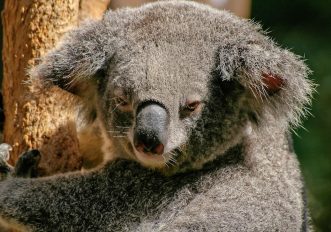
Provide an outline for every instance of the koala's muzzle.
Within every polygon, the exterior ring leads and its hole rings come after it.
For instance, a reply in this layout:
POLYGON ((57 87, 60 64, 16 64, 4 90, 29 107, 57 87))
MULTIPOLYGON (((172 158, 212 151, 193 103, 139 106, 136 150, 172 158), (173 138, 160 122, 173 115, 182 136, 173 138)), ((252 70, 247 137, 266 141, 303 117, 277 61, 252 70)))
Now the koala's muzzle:
POLYGON ((164 148, 167 141, 168 128, 169 122, 169 117, 168 113, 165 108, 157 103, 153 102, 145 102, 138 108, 136 116, 136 125, 134 129, 134 145, 136 149, 140 152, 145 153, 157 154, 159 155, 163 154, 164 148))

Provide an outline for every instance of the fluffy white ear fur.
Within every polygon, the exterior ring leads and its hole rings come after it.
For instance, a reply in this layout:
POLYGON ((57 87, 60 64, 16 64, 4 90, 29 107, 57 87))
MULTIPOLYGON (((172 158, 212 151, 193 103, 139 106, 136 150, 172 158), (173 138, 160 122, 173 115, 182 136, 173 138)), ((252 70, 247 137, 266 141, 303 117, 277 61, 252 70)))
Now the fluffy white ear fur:
POLYGON ((250 103, 259 116, 263 110, 269 111, 277 117, 285 118, 293 127, 299 126, 302 117, 308 113, 306 106, 311 104, 311 97, 315 87, 312 81, 307 78, 311 72, 300 58, 287 50, 277 47, 276 44, 267 37, 261 37, 257 40, 253 40, 249 38, 243 38, 235 43, 229 43, 220 47, 219 52, 219 64, 218 69, 223 79, 226 80, 235 79, 248 89, 253 96, 250 103))
POLYGON ((107 31, 100 22, 88 21, 83 25, 67 33, 60 43, 52 50, 41 59, 40 63, 31 69, 29 73, 32 80, 40 80, 45 87, 55 84, 61 88, 78 95, 84 92, 91 83, 87 83, 103 71, 112 52, 111 48, 107 42, 111 42, 111 35, 108 40, 102 40, 101 36, 107 36, 107 31))

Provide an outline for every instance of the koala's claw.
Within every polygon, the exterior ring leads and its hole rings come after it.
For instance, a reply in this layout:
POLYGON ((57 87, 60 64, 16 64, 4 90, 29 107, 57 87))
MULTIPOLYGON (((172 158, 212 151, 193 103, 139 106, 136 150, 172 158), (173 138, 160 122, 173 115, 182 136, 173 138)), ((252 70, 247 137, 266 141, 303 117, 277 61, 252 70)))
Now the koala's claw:
POLYGON ((39 151, 37 150, 31 150, 22 154, 19 158, 15 166, 14 173, 15 176, 18 177, 37 177, 37 169, 41 156, 39 151))
POLYGON ((12 173, 13 173, 14 168, 10 165, 4 160, 3 160, 1 156, 0 159, 0 181, 6 178, 6 177, 12 173))
POLYGON ((9 153, 12 149, 12 148, 9 144, 3 143, 4 144, 0 144, 0 181, 4 179, 9 175, 13 173, 14 168, 6 162, 8 161, 10 157, 10 153, 9 153))
POLYGON ((19 158, 16 163, 15 167, 13 167, 9 164, 6 162, 8 161, 10 156, 9 152, 12 149, 10 145, 6 144, 1 144, 0 147, 0 181, 11 175, 17 177, 37 177, 37 169, 41 156, 39 151, 37 150, 31 150, 23 153, 19 158))

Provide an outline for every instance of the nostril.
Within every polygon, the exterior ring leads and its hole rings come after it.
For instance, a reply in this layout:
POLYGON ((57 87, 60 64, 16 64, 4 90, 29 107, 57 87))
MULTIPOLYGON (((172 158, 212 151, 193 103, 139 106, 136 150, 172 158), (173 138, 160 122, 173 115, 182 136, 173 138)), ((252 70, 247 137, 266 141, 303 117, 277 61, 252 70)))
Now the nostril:
POLYGON ((141 143, 137 143, 135 146, 137 150, 138 151, 142 153, 151 153, 160 155, 163 154, 164 149, 164 145, 161 143, 155 145, 149 146, 146 145, 146 144, 139 142, 141 143))
POLYGON ((137 143, 136 142, 135 147, 137 150, 138 151, 142 153, 144 153, 146 150, 146 146, 142 143, 137 143))
POLYGON ((148 153, 159 154, 157 155, 163 154, 164 148, 164 146, 156 137, 152 136, 147 136, 144 134, 140 134, 135 136, 135 147, 137 150, 138 151, 144 153, 148 153))
POLYGON ((164 149, 164 145, 161 143, 159 144, 152 149, 152 151, 154 154, 158 154, 159 155, 163 154, 164 149))

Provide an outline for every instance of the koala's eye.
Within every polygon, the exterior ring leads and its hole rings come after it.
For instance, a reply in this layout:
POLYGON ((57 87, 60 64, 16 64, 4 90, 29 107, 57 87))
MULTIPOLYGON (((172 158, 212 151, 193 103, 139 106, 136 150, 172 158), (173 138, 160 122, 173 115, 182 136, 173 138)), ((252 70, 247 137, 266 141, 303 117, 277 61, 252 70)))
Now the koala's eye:
POLYGON ((114 100, 115 104, 119 106, 125 106, 129 104, 127 100, 123 97, 115 97, 114 100))
POLYGON ((200 106, 201 102, 199 101, 196 101, 188 103, 185 107, 185 109, 192 112, 194 111, 200 106))
POLYGON ((184 105, 183 105, 181 110, 180 115, 181 118, 185 118, 200 112, 202 107, 202 101, 201 103, 200 98, 195 97, 191 97, 187 99, 184 105))
POLYGON ((115 108, 125 112, 128 112, 132 110, 131 105, 129 101, 129 99, 125 93, 122 89, 115 89, 114 93, 115 97, 113 99, 115 107, 115 108))

